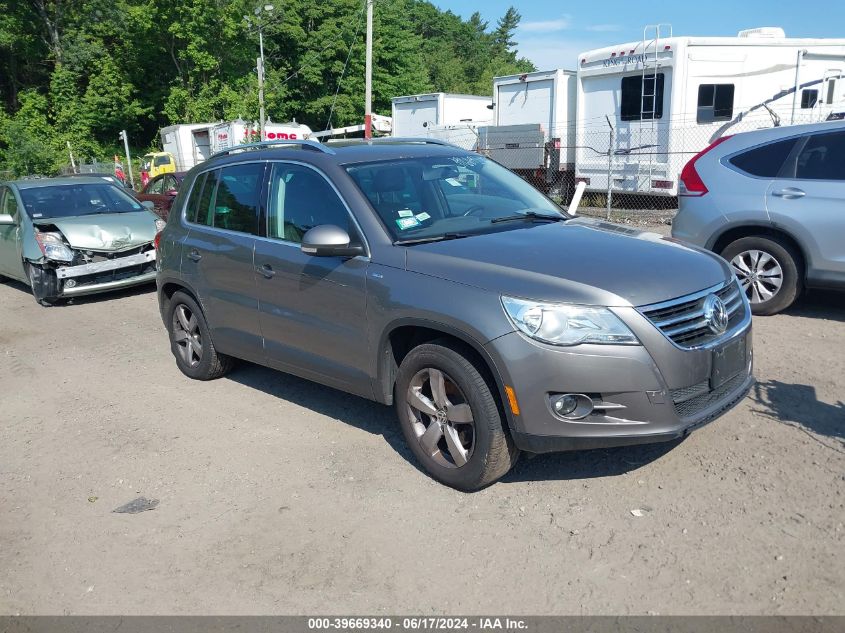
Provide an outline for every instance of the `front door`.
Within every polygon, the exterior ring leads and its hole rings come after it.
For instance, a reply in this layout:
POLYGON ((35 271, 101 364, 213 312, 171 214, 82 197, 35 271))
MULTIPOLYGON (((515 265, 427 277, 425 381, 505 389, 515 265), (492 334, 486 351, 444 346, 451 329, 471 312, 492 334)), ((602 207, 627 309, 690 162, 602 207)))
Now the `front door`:
POLYGON ((0 274, 22 281, 25 277, 22 262, 20 238, 20 220, 18 207, 14 192, 6 186, 0 189, 0 214, 9 215, 14 219, 12 224, 0 224, 0 274))
POLYGON ((795 156, 794 163, 786 165, 784 177, 773 179, 767 194, 767 207, 772 221, 785 227, 803 243, 811 246, 809 254, 811 259, 808 273, 811 278, 845 281, 845 193, 845 130, 809 135, 795 156))
POLYGON ((182 249, 182 275, 198 295, 218 351, 250 360, 261 360, 263 352, 259 324, 253 258, 258 226, 258 203, 264 177, 265 163, 246 163, 228 166, 198 176, 188 203, 186 214, 190 229, 182 249))
POLYGON ((364 369, 369 347, 366 335, 366 274, 369 258, 318 257, 305 254, 299 248, 306 230, 318 225, 335 224, 348 231, 354 242, 360 243, 361 237, 347 207, 328 180, 312 168, 297 163, 273 163, 270 179, 265 237, 256 240, 255 259, 255 279, 258 295, 260 320, 267 362, 275 367, 366 396, 371 396, 371 382, 364 369))

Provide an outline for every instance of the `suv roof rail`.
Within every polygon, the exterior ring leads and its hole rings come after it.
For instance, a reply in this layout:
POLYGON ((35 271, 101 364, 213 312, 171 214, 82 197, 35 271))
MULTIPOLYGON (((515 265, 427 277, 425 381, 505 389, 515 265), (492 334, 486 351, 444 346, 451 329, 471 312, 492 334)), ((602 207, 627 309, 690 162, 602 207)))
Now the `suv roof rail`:
POLYGON ((348 145, 381 144, 428 144, 452 147, 459 147, 442 140, 423 137, 386 137, 367 139, 336 139, 328 141, 328 145, 335 145, 339 146, 348 145))
POLYGON ((275 140, 237 145, 215 153, 210 156, 208 160, 221 156, 229 155, 236 152, 243 151, 265 149, 269 149, 275 147, 281 147, 293 145, 312 150, 328 154, 335 154, 336 152, 330 148, 318 142, 308 139, 279 139, 275 140))

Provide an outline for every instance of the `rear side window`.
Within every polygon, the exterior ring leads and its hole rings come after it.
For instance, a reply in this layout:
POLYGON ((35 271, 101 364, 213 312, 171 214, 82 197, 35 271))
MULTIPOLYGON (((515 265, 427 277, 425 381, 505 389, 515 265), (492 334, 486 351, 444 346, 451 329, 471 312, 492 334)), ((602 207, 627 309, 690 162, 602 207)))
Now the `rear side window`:
POLYGON ((741 153, 729 159, 730 163, 738 169, 748 174, 759 177, 774 178, 778 176, 797 140, 793 138, 767 144, 741 153))
POLYGON ((226 167, 220 170, 213 206, 213 227, 245 233, 258 234, 258 211, 262 177, 264 172, 264 163, 251 163, 226 167))
POLYGON ((816 134, 809 137, 797 160, 796 171, 796 178, 801 179, 830 180, 845 180, 845 131, 820 134, 816 134))
POLYGON ((697 112, 697 123, 708 123, 718 121, 731 120, 733 116, 734 95, 735 89, 734 84, 701 84, 698 91, 697 112))
POLYGON ((621 87, 621 110, 620 115, 622 121, 661 119, 663 115, 664 85, 664 73, 636 75, 622 78, 621 87))

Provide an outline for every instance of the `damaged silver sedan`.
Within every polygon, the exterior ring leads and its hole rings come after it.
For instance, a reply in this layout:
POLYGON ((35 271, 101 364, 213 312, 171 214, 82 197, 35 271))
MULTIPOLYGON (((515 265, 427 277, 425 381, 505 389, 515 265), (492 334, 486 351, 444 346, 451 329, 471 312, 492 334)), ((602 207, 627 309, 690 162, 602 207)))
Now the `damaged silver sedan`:
POLYGON ((143 204, 118 188, 98 178, 52 178, 0 183, 0 275, 29 284, 36 301, 43 305, 50 305, 63 298, 108 291, 154 281, 156 272, 155 236, 165 224, 143 204))

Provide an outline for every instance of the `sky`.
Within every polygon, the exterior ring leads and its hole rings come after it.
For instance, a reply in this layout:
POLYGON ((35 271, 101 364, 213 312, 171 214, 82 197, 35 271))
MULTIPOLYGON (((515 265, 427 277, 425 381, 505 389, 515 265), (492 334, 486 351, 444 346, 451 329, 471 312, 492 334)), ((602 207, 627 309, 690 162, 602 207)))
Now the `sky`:
POLYGON ((739 30, 763 26, 779 26, 785 30, 788 37, 831 37, 845 38, 845 3, 840 0, 804 0, 800 2, 781 0, 681 0, 658 2, 635 0, 622 1, 614 0, 571 2, 564 3, 554 0, 532 0, 526 3, 515 0, 430 0, 437 6, 467 18, 476 10, 493 26, 511 4, 522 14, 521 26, 516 35, 520 55, 529 59, 541 70, 560 68, 574 69, 579 53, 601 47, 642 40, 644 25, 660 22, 672 24, 674 35, 711 36, 734 36, 739 30))

